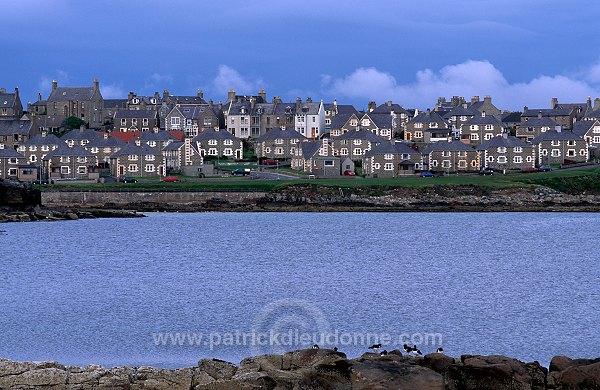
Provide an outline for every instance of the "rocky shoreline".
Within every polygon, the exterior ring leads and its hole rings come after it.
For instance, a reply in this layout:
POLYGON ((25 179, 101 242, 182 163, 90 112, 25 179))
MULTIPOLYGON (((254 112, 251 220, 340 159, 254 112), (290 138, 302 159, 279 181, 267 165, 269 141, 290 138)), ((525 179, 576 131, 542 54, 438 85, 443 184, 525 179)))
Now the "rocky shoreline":
POLYGON ((9 222, 55 221, 103 218, 131 218, 144 217, 144 215, 132 210, 119 210, 105 209, 87 208, 83 209, 79 208, 48 208, 36 206, 31 208, 17 209, 4 207, 0 209, 0 223, 9 222))
POLYGON ((553 357, 548 370, 536 362, 526 363, 505 356, 482 356, 464 355, 458 358, 436 353, 420 357, 408 357, 396 349, 385 356, 375 353, 367 353, 355 359, 349 359, 343 353, 327 349, 303 349, 279 355, 265 355, 246 358, 238 365, 215 359, 201 359, 197 366, 171 370, 144 366, 105 368, 96 364, 85 367, 65 366, 55 362, 17 362, 0 359, 0 389, 50 389, 54 390, 123 389, 224 390, 251 389, 284 390, 305 389, 356 390, 365 389, 474 390, 537 390, 600 389, 600 359, 572 359, 562 356, 553 357))

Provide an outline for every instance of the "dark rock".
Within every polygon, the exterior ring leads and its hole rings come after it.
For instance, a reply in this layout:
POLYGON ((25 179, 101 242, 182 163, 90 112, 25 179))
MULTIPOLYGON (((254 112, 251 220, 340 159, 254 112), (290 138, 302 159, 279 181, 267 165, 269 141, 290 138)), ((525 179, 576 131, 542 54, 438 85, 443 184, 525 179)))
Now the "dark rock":
POLYGON ((455 363, 455 359, 451 357, 441 353, 432 353, 424 356, 422 362, 423 366, 431 369, 438 373, 443 374, 448 368, 450 366, 455 363))
POLYGON ((557 356, 552 359, 550 366, 550 373, 548 376, 548 389, 565 390, 600 390, 600 359, 573 359, 563 356, 557 356))
POLYGON ((360 358, 352 364, 352 389, 360 390, 375 389, 410 389, 433 390, 444 390, 444 380, 443 376, 428 368, 408 363, 386 359, 380 359, 360 358))
POLYGON ((79 218, 80 217, 76 214, 72 212, 68 212, 70 213, 66 213, 66 215, 65 215, 67 219, 72 220, 78 220, 79 218))

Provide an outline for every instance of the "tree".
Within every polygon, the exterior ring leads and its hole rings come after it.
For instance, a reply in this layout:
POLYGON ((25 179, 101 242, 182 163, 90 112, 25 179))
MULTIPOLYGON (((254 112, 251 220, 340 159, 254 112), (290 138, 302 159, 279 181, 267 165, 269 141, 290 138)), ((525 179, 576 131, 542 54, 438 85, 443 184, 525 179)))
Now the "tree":
POLYGON ((68 117, 63 121, 62 126, 67 131, 75 129, 79 129, 81 126, 87 124, 83 120, 79 118, 74 116, 69 116, 71 117, 68 117))

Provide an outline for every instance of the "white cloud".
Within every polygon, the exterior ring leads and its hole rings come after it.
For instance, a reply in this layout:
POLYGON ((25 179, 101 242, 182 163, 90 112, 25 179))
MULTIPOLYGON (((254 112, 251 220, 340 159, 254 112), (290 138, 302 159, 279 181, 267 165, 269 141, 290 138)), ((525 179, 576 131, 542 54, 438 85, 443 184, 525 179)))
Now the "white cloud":
POLYGON ((61 70, 56 70, 54 77, 44 76, 41 77, 38 83, 39 92, 45 94, 50 92, 52 87, 52 80, 56 80, 59 86, 68 86, 70 82, 70 78, 68 72, 61 70))
POLYGON ((115 99, 122 98, 120 99, 126 98, 127 94, 123 88, 119 85, 114 84, 110 84, 104 85, 100 84, 100 90, 103 97, 103 98, 108 99, 115 99))
POLYGON ((243 76, 236 70, 226 65, 220 65, 218 68, 218 73, 212 82, 210 89, 213 94, 218 95, 226 94, 229 89, 234 89, 237 94, 256 94, 259 89, 266 87, 261 79, 251 80, 243 76))
POLYGON ((526 105, 530 107, 548 107, 553 96, 564 102, 584 102, 588 96, 600 96, 600 74, 600 64, 590 68, 584 81, 564 75, 548 76, 540 76, 524 83, 509 83, 501 71, 488 61, 479 61, 469 60, 463 63, 446 66, 437 72, 427 69, 416 72, 415 82, 400 85, 392 74, 373 68, 360 68, 345 77, 336 79, 325 77, 320 79, 327 82, 322 91, 331 96, 366 99, 375 101, 392 100, 408 107, 431 107, 439 96, 449 97, 454 95, 463 96, 468 100, 472 96, 492 95, 496 106, 502 109, 520 110, 526 105))

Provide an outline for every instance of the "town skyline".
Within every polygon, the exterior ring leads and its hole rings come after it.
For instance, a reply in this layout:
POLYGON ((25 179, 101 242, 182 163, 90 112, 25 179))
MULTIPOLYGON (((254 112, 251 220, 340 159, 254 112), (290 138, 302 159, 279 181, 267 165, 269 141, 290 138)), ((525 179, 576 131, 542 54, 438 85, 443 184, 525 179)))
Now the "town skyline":
POLYGON ((564 4, 536 1, 521 3, 460 0, 452 3, 429 1, 415 5, 383 1, 365 4, 355 1, 340 3, 307 1, 290 7, 284 2, 269 1, 254 5, 235 1, 216 12, 197 2, 180 1, 157 12, 158 2, 89 2, 83 5, 69 0, 60 0, 50 3, 29 0, 6 2, 6 21, 0 28, 0 32, 13 36, 3 50, 7 58, 20 59, 5 63, 2 86, 20 86, 24 102, 35 100, 39 91, 46 97, 55 78, 61 85, 84 86, 96 77, 102 82, 104 98, 124 98, 131 90, 142 96, 168 89, 172 94, 189 95, 200 89, 215 101, 224 100, 229 87, 241 94, 253 94, 263 88, 291 102, 295 97, 343 101, 361 108, 370 100, 380 101, 393 100, 404 106, 425 109, 439 96, 493 96, 498 105, 514 111, 525 106, 545 106, 553 96, 562 101, 579 101, 600 96, 600 59, 594 51, 585 49, 585 42, 594 35, 593 23, 600 12, 600 6, 582 1, 571 2, 570 7, 585 8, 585 12, 564 13, 564 4), (82 31, 73 35, 73 28, 55 28, 70 21, 82 31))

